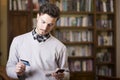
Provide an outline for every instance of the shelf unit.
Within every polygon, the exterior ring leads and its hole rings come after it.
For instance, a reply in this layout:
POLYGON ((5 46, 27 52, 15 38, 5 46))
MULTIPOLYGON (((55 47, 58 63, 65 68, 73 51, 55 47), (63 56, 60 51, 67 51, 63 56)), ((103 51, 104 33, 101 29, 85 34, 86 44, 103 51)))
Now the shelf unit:
POLYGON ((61 0, 59 1, 55 1, 56 5, 58 5, 61 10, 61 17, 57 24, 56 31, 56 37, 62 41, 63 43, 67 45, 69 58, 68 59, 69 66, 70 72, 70 80, 93 80, 95 79, 94 60, 95 60, 94 53, 95 44, 94 41, 95 34, 94 33, 94 27, 95 23, 94 18, 94 7, 92 6, 94 1, 92 0, 61 0), (88 2, 89 4, 89 5, 87 4, 88 2), (86 5, 87 7, 87 8, 85 7, 86 5))
MULTIPOLYGON (((67 46, 69 58, 68 60, 69 64, 70 72, 70 80, 97 80, 98 75, 99 76, 105 76, 107 77, 112 76, 116 76, 116 10, 115 3, 116 5, 116 0, 49 0, 49 1, 49 2, 54 3, 59 7, 61 11, 61 15, 60 19, 57 23, 55 29, 53 30, 53 34, 67 46)), ((36 25, 35 20, 36 22, 36 14, 40 4, 39 2, 36 2, 37 0, 8 0, 8 50, 11 43, 12 39, 16 36, 32 30, 36 25), (17 4, 19 5, 17 7, 16 3, 17 4), (21 3, 23 4, 18 4, 21 3)), ((48 1, 48 0, 43 0, 44 1, 48 1)), ((43 1, 42 0, 39 0, 39 1, 43 1)))
POLYGON ((96 48, 95 54, 96 64, 95 62, 96 72, 96 76, 103 76, 105 77, 116 76, 116 7, 115 9, 116 0, 96 0, 97 7, 96 8, 96 22, 95 26, 96 26, 95 30, 96 36, 95 34, 96 38, 96 42, 95 47, 96 45, 95 50, 96 48), (101 8, 101 2, 103 6, 107 5, 105 6, 107 7, 102 7, 102 10, 101 8))

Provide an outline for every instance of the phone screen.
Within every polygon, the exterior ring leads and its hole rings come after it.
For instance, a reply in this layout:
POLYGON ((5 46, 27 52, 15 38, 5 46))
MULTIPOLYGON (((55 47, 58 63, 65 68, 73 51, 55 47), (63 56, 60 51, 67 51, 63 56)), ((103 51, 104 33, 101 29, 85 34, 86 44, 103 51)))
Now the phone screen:
POLYGON ((60 73, 58 72, 62 73, 66 70, 63 69, 60 69, 56 71, 56 73, 60 73))

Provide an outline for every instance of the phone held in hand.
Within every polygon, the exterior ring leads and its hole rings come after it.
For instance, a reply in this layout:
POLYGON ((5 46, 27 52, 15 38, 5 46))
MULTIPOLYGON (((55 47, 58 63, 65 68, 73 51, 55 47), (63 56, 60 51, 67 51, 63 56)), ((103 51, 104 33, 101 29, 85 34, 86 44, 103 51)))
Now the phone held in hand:
POLYGON ((58 73, 62 73, 66 70, 62 69, 59 69, 55 72, 58 73))

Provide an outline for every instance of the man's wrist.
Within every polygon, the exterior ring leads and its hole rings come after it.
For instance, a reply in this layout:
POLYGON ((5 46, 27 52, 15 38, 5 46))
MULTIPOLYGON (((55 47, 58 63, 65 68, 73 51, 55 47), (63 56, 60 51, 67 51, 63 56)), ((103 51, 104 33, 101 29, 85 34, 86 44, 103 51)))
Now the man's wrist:
POLYGON ((18 79, 20 80, 24 80, 25 79, 25 75, 17 75, 18 79))

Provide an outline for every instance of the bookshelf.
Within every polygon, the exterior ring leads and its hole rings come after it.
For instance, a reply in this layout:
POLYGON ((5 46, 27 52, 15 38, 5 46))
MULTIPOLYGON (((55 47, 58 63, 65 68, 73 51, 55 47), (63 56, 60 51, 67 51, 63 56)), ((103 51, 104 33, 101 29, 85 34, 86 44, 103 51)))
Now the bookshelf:
POLYGON ((97 44, 96 47, 96 52, 95 50, 96 56, 95 56, 96 58, 96 75, 99 76, 108 76, 106 77, 115 76, 116 74, 116 11, 115 6, 116 0, 96 0, 96 7, 97 5, 96 10, 96 37, 97 44))
MULTIPOLYGON (((70 80, 97 80, 98 76, 104 76, 108 77, 112 76, 112 77, 116 76, 116 11, 115 6, 116 0, 65 0, 42 0, 45 1, 50 2, 55 4, 60 8, 61 12, 61 16, 59 20, 56 25, 55 29, 53 30, 53 34, 67 46, 69 58, 68 60, 70 72, 70 80)), ((10 45, 10 44, 14 36, 16 36, 32 30, 36 25, 36 14, 38 9, 41 4, 38 0, 8 0, 8 50, 10 45), (19 5, 17 7, 16 3, 17 4, 19 5)))
POLYGON ((94 41, 94 23, 95 25, 94 18, 94 10, 92 4, 93 6, 94 2, 93 0, 62 0, 58 1, 55 1, 56 5, 60 8, 61 12, 61 16, 59 21, 58 22, 56 26, 56 32, 55 30, 56 37, 62 41, 63 43, 67 45, 69 58, 68 60, 69 64, 70 74, 70 80, 93 80, 95 79, 95 75, 94 64, 95 66, 94 59, 95 61, 94 50, 95 46, 94 41))

